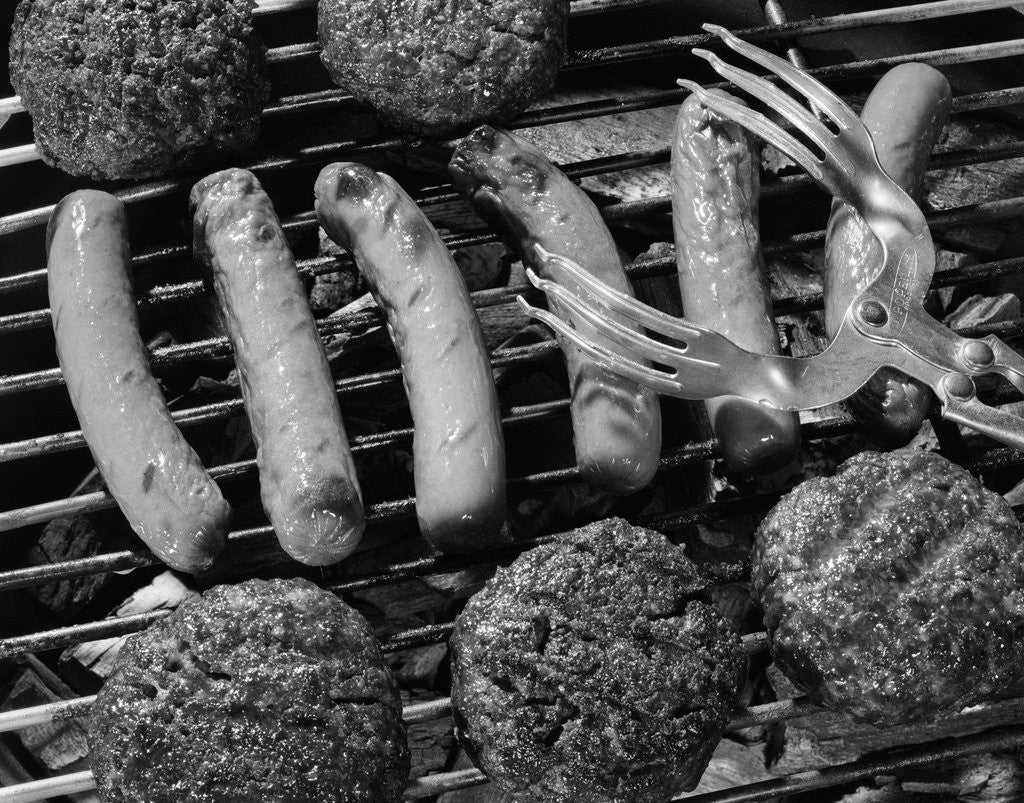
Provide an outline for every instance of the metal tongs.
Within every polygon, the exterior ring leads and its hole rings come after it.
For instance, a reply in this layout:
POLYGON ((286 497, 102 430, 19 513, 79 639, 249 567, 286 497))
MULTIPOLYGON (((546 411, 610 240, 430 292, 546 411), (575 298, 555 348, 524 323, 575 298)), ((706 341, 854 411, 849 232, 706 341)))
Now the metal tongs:
POLYGON ((784 91, 762 78, 726 63, 708 51, 695 49, 719 74, 775 110, 806 136, 820 155, 762 115, 724 94, 710 94, 694 81, 678 81, 697 95, 705 106, 743 126, 789 155, 830 193, 855 207, 882 245, 885 258, 875 277, 850 304, 838 333, 823 353, 801 358, 757 354, 746 351, 715 331, 660 312, 603 284, 573 262, 536 247, 546 275, 567 280, 563 285, 528 272, 531 282, 619 347, 613 350, 583 337, 573 326, 519 298, 520 305, 606 368, 666 394, 693 400, 734 394, 785 411, 812 409, 848 398, 882 366, 891 366, 930 385, 941 402, 943 416, 1024 451, 1024 419, 979 402, 972 377, 997 372, 1024 392, 1024 359, 993 334, 977 340, 959 337, 924 311, 922 304, 934 272, 935 254, 925 217, 910 197, 885 173, 878 161, 870 135, 855 112, 824 85, 782 59, 745 42, 718 25, 704 25, 704 29, 719 36, 734 51, 761 65, 809 100, 837 127, 837 134, 784 91), (635 331, 629 321, 674 341, 674 346, 635 331))

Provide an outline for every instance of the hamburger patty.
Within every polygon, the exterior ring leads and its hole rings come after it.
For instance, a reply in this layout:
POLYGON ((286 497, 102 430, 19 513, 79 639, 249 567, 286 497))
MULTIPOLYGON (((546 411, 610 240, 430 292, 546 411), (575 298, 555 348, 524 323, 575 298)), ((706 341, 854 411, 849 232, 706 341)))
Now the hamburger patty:
POLYGON ((453 682, 452 700, 457 733, 471 759, 503 790, 517 800, 644 801, 668 799, 675 790, 693 788, 707 764, 737 698, 739 681, 746 664, 739 637, 711 603, 705 583, 685 554, 662 535, 613 519, 578 529, 526 553, 496 574, 459 615, 451 641, 453 682))
POLYGON ((253 580, 234 586, 217 586, 126 642, 92 710, 89 728, 90 761, 104 801, 146 801, 152 803, 220 803, 224 801, 399 801, 410 766, 397 690, 367 622, 339 598, 304 580, 253 580))
POLYGON ((516 115, 552 86, 565 51, 569 4, 567 0, 471 0, 457 4, 444 0, 319 0, 319 37, 323 50, 321 57, 336 84, 375 108, 384 120, 398 129, 417 134, 437 135, 484 121, 502 121, 516 115))
POLYGON ((906 449, 884 454, 865 452, 845 462, 834 477, 808 480, 782 499, 764 520, 757 535, 753 569, 753 588, 762 605, 775 661, 788 677, 818 703, 878 726, 927 720, 938 713, 963 706, 1024 678, 1024 534, 1008 504, 962 469, 934 453, 906 449))
POLYGON ((258 138, 260 113, 270 93, 265 64, 266 49, 250 23, 255 0, 22 0, 16 9, 10 45, 11 80, 32 118, 36 144, 45 161, 71 174, 99 179, 136 179, 164 174, 177 168, 208 160, 213 152, 246 148, 258 138))

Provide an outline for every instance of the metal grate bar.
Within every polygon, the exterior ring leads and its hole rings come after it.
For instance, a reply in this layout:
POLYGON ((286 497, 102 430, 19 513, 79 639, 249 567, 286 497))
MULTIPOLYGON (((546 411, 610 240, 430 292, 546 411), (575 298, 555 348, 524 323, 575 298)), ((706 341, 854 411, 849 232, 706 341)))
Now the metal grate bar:
POLYGON ((82 771, 0 788, 0 803, 34 803, 34 801, 46 801, 65 796, 88 791, 95 789, 95 783, 91 770, 82 771))
MULTIPOLYGON (((284 112, 301 111, 354 104, 354 98, 333 89, 319 92, 280 98, 274 101, 264 109, 264 115, 271 116, 284 112), (319 104, 312 96, 319 96, 319 104), (323 104, 328 98, 330 103, 323 104)), ((633 9, 656 4, 662 0, 573 0, 570 7, 570 18, 578 18, 611 11, 633 9)), ((257 15, 295 11, 304 8, 315 8, 317 0, 259 0, 253 12, 257 15)), ((280 63, 290 61, 297 57, 304 57, 319 54, 320 48, 315 42, 300 45, 268 49, 268 63, 280 63)), ((25 108, 19 95, 0 99, 0 116, 9 116, 26 112, 25 108)), ((34 152, 34 145, 20 146, 34 152)))
MULTIPOLYGON (((834 32, 873 25, 941 18, 957 14, 977 12, 1014 5, 1003 1, 988 3, 961 0, 950 3, 930 3, 907 7, 788 23, 772 19, 772 25, 735 32, 741 36, 751 40, 759 39, 834 32), (820 28, 820 22, 834 19, 841 24, 820 28), (808 26, 808 22, 818 22, 818 27, 808 26)), ((570 70, 676 54, 679 50, 713 42, 715 37, 702 33, 615 47, 577 52, 563 69, 570 70)), ((332 110, 340 110, 358 105, 352 96, 338 88, 278 98, 264 109, 264 116, 273 117, 299 112, 332 110)), ((313 43, 297 46, 287 55, 293 58, 305 58, 319 53, 319 48, 313 43)), ((0 107, 17 99, 0 100, 0 107)), ((653 4, 654 0, 646 0, 646 4, 653 4)), ((23 111, 19 105, 14 111, 23 111)), ((573 16, 584 16, 578 12, 573 16)))
MULTIPOLYGON (((231 351, 225 337, 204 340, 158 348, 150 352, 152 366, 161 367, 181 364, 198 359, 211 359, 230 356, 231 351)), ((0 376, 0 396, 22 391, 63 385, 64 381, 59 368, 50 368, 19 375, 0 376)), ((557 345, 552 342, 526 346, 497 349, 492 352, 491 366, 495 368, 521 364, 530 360, 539 358, 557 349, 557 345)), ((398 368, 360 376, 340 379, 336 383, 339 392, 349 393, 386 385, 399 380, 402 374, 398 368)), ((322 336, 347 333, 342 319, 323 319, 317 323, 322 336)))
MULTIPOLYGON (((989 730, 975 735, 937 740, 888 752, 884 757, 856 761, 700 795, 675 798, 696 803, 754 803, 778 797, 870 780, 876 776, 898 774, 904 770, 952 760, 979 753, 1015 750, 1024 742, 1024 726, 1013 726, 989 730)), ((84 771, 7 787, 0 789, 0 803, 27 803, 93 789, 95 784, 91 771, 84 771)), ((469 769, 432 775, 411 781, 406 788, 404 798, 420 799, 444 792, 486 784, 488 779, 478 770, 469 769)))
POLYGON ((64 647, 82 642, 116 637, 140 631, 171 613, 171 609, 159 609, 150 612, 131 614, 104 620, 72 625, 22 636, 0 640, 0 659, 13 657, 24 653, 64 647))
MULTIPOLYGON (((54 649, 89 640, 118 636, 138 632, 170 612, 157 610, 150 612, 64 627, 0 640, 0 659, 12 657, 23 653, 54 649)), ((783 493, 773 492, 739 497, 698 505, 679 512, 643 517, 639 523, 663 531, 676 529, 728 515, 765 511, 777 502, 783 493)), ((450 631, 450 625, 442 624, 406 631, 385 641, 385 649, 393 651, 435 643, 447 637, 450 631)), ((1011 449, 995 449, 971 465, 972 470, 979 473, 989 470, 1024 464, 1024 453, 1011 449)), ((272 531, 269 526, 249 530, 233 536, 232 540, 269 535, 272 531)), ((761 633, 746 637, 748 647, 756 642, 750 639, 767 638, 761 633)), ((1019 517, 1024 515, 1024 505, 1013 509, 1019 517)), ((340 583, 331 590, 345 590, 346 583, 340 583)), ((401 500, 410 507, 413 500, 401 500)), ((764 649, 763 645, 755 651, 764 649)))
MULTIPOLYGON (((573 179, 667 162, 670 150, 665 148, 634 152, 562 165, 561 169, 573 179)), ((1024 142, 935 153, 929 163, 929 171, 999 161, 1024 156, 1024 142)), ((202 282, 194 280, 174 285, 161 285, 139 296, 140 307, 144 308, 209 295, 202 282)), ((960 112, 1007 104, 1010 92, 1014 102, 1024 102, 1024 86, 1011 89, 954 98, 960 112), (998 102, 989 103, 993 96, 998 102)), ((0 317, 0 333, 18 331, 45 325, 49 322, 49 311, 42 309, 0 317)), ((191 246, 181 245, 141 252, 132 257, 133 266, 138 267, 166 260, 185 260, 191 257, 191 246)), ((46 283, 46 268, 0 277, 0 294, 41 286, 46 283)), ((330 273, 351 262, 350 258, 319 257, 298 261, 297 267, 305 277, 330 273)), ((762 187, 763 197, 775 197, 815 184, 808 176, 802 174, 783 177, 762 187)), ((457 201, 462 197, 446 187, 417 200, 421 207, 457 201)), ((288 225, 297 229, 303 221, 311 221, 308 212, 299 220, 291 220, 288 225)))
MULTIPOLYGON (((34 706, 16 710, 0 712, 0 733, 17 731, 23 729, 87 716, 96 699, 96 694, 34 706)), ((726 728, 727 732, 813 715, 826 710, 810 701, 806 696, 793 698, 747 707, 737 708, 726 728)), ((451 698, 440 698, 428 702, 412 704, 403 708, 403 720, 408 725, 442 719, 451 715, 451 698)), ((946 719, 946 723, 959 719, 963 715, 954 715, 946 719)))
MULTIPOLYGON (((1024 157, 1024 141, 935 154, 929 164, 929 170, 938 170, 997 162, 1024 157)), ((662 149, 580 162, 561 167, 565 173, 573 178, 664 163, 669 159, 669 149, 662 149)), ((144 309, 189 299, 208 296, 209 292, 203 282, 195 280, 174 285, 162 285, 138 296, 139 307, 144 309)), ((24 331, 49 326, 50 310, 45 308, 0 316, 0 334, 24 331)), ((528 284, 481 291, 473 294, 474 305, 478 308, 514 301, 516 295, 533 291, 528 284)), ((762 198, 777 198, 817 184, 808 176, 801 174, 784 177, 765 185, 762 198)), ((297 261, 297 268, 303 276, 321 276, 351 262, 351 257, 317 257, 297 261)), ((0 293, 40 286, 46 283, 46 267, 0 279, 0 293)), ((174 257, 187 258, 190 250, 186 245, 138 254, 132 261, 136 266, 174 257)), ((331 320, 346 320, 349 327, 368 326, 381 323, 380 310, 372 309, 331 320)), ((457 201, 461 198, 456 192, 445 189, 418 200, 421 207, 457 201)))
MULTIPOLYGON (((1024 214, 1024 195, 1011 198, 974 204, 926 213, 926 219, 931 227, 938 227, 1012 219, 1024 214)), ((151 364, 156 368, 180 364, 195 359, 213 359, 230 356, 231 352, 226 336, 155 349, 151 351, 151 364)), ((62 385, 64 381, 58 367, 11 375, 0 376, 0 396, 31 390, 62 385)), ((604 208, 605 218, 611 220, 670 211, 671 198, 667 197, 623 202, 604 208)), ((818 247, 824 243, 825 231, 800 233, 763 246, 764 254, 768 257, 818 247)), ((555 345, 540 344, 535 346, 496 350, 492 362, 493 367, 502 367, 540 357, 555 345)), ((398 369, 339 381, 339 391, 363 390, 399 379, 398 369)), ((346 318, 340 317, 321 319, 317 324, 322 336, 348 333, 346 318)), ((459 242, 487 243, 500 241, 498 236, 490 233, 463 237, 459 242)))
MULTIPOLYGON (((9 732, 28 727, 47 724, 87 715, 96 695, 7 712, 0 712, 0 732, 9 732)), ((804 696, 755 706, 737 709, 726 729, 728 731, 800 717, 812 715, 822 710, 804 698, 804 696)), ((403 720, 409 725, 445 718, 451 715, 451 702, 449 697, 407 706, 403 709, 403 720)))
MULTIPOLYGON (((572 179, 663 163, 669 159, 668 148, 632 152, 560 165, 560 169, 572 179)), ((141 296, 139 301, 148 307, 169 300, 177 301, 207 295, 201 282, 194 281, 176 285, 162 285, 141 296)), ((181 244, 134 254, 131 261, 134 267, 146 266, 161 262, 191 258, 191 245, 181 244)), ((35 270, 0 278, 0 294, 46 285, 47 268, 35 270)), ((448 185, 444 189, 416 198, 417 204, 424 209, 461 200, 461 196, 448 185)), ((304 231, 317 226, 314 212, 307 212, 282 222, 287 232, 304 231)), ((327 271, 315 270, 318 265, 336 263, 335 258, 322 257, 317 259, 300 260, 297 265, 301 274, 309 276, 318 275, 327 271)), ((16 330, 23 327, 12 326, 8 321, 15 316, 0 319, 0 332, 16 330)), ((24 316, 36 316, 47 313, 39 323, 49 323, 48 310, 20 313, 24 316)), ((352 264, 350 258, 339 264, 352 264)))
POLYGON ((856 761, 733 788, 685 798, 690 803, 749 803, 869 780, 877 776, 898 774, 908 769, 952 760, 979 753, 1015 750, 1024 742, 1024 726, 1019 725, 995 729, 971 736, 944 739, 890 751, 883 757, 856 761))
MULTIPOLYGON (((528 112, 510 123, 509 127, 515 129, 590 118, 607 114, 620 113, 679 103, 687 93, 682 88, 560 106, 528 112)), ((1024 39, 973 46, 930 51, 814 69, 809 73, 820 76, 825 69, 828 76, 837 79, 853 77, 906 61, 921 61, 934 64, 949 65, 1024 54, 1024 39)), ((401 139, 382 141, 347 141, 300 148, 286 156, 269 157, 245 166, 251 171, 269 171, 288 168, 303 164, 323 163, 336 158, 401 146, 401 139)), ((186 192, 194 181, 193 179, 170 179, 146 183, 114 194, 124 202, 129 203, 161 197, 176 192, 186 192)), ((50 205, 0 217, 0 236, 45 224, 56 205, 50 205)), ((719 82, 708 87, 726 87, 727 82, 719 82)))
MULTIPOLYGON (((17 710, 0 712, 0 733, 17 731, 26 728, 87 716, 96 699, 96 694, 78 698, 49 703, 17 710)), ((735 710, 726 730, 731 731, 815 714, 824 710, 804 697, 799 697, 748 707, 740 707, 735 710)), ((403 719, 406 725, 446 718, 451 715, 451 700, 447 697, 423 703, 413 704, 403 707, 403 719)))
MULTIPOLYGON (((0 445, 0 463, 57 453, 85 446, 81 430, 73 430, 0 445)), ((932 288, 972 283, 1024 272, 1024 259, 1019 257, 967 266, 937 274, 933 277, 932 288)), ((242 411, 241 399, 233 399, 226 402, 175 411, 172 415, 179 426, 190 426, 232 416, 242 411)), ((775 315, 783 315, 822 309, 823 297, 820 292, 777 300, 774 304, 775 315)), ((671 275, 676 268, 673 256, 637 262, 627 270, 631 278, 671 275)), ((503 423, 511 424, 543 417, 551 404, 565 406, 566 401, 513 409, 503 423)), ((522 285, 502 288, 498 299, 494 299, 494 303, 511 302, 517 294, 534 292, 532 286, 522 285)), ((397 433, 387 433, 353 439, 353 444, 367 444, 356 448, 368 448, 376 439, 388 444, 397 433)), ((371 317, 374 322, 380 321, 378 314, 371 317)))
MULTIPOLYGON (((56 518, 87 514, 116 507, 116 503, 108 491, 104 490, 69 497, 12 510, 0 512, 0 532, 45 522, 56 518)), ((579 469, 575 466, 537 473, 508 479, 507 484, 508 489, 545 487, 555 483, 579 480, 579 469)), ((367 506, 366 521, 382 521, 408 515, 415 502, 411 498, 367 506)), ((209 468, 210 474, 215 480, 236 479, 255 473, 255 460, 248 460, 209 468)), ((662 456, 659 470, 677 467, 681 462, 675 451, 662 456)))
MULTIPOLYGON (((59 453, 86 446, 82 430, 74 430, 0 445, 0 463, 25 458, 59 453)), ((179 426, 184 427, 226 418, 242 412, 241 399, 231 399, 232 405, 214 404, 214 410, 203 414, 204 408, 198 407, 175 411, 172 416, 179 426)), ((568 399, 549 402, 515 407, 502 419, 503 425, 508 426, 540 420, 568 410, 568 399)), ((413 430, 406 428, 376 434, 352 437, 350 443, 353 452, 365 451, 393 445, 411 439, 413 430)))
MULTIPOLYGON (((568 71, 663 56, 678 55, 680 50, 699 45, 715 44, 716 38, 707 34, 699 34, 593 51, 586 51, 575 54, 572 60, 562 68, 568 71)), ((336 111, 360 107, 354 98, 342 90, 334 89, 303 95, 282 97, 264 110, 264 116, 275 117, 293 113, 331 110, 336 111)), ((929 63, 937 65, 961 62, 942 60, 951 57, 958 59, 964 54, 944 51, 934 51, 920 55, 924 58, 935 59, 929 63)), ((320 51, 313 45, 297 46, 293 56, 299 58, 314 55, 320 51)), ((860 63, 859 71, 869 71, 876 70, 885 65, 880 61, 860 63)), ((769 29, 773 34, 785 36, 785 26, 779 25, 769 29)), ((851 77, 859 72, 854 72, 841 77, 851 77)), ((741 30, 738 35, 749 39, 741 30)), ((985 58, 997 58, 1000 56, 985 56, 985 58)), ((812 67, 809 72, 816 73, 812 67)))
MULTIPOLYGON (((893 8, 872 12, 856 12, 845 15, 761 26, 732 32, 749 42, 767 39, 790 39, 795 37, 837 32, 909 20, 899 18, 910 9, 893 8), (874 16, 870 22, 864 19, 870 15, 874 16)), ((572 70, 597 65, 608 65, 653 58, 678 55, 681 50, 718 43, 717 37, 705 33, 670 37, 663 39, 572 53, 563 69, 572 70)), ((925 4, 915 7, 927 12, 927 16, 918 16, 917 20, 941 18, 969 12, 979 12, 1009 5, 1001 3, 996 6, 988 6, 968 0, 964 0, 954 13, 940 7, 941 3, 925 4)), ((307 51, 302 55, 313 55, 314 51, 307 51)), ((812 73, 821 68, 810 68, 812 73)))
MULTIPOLYGON (((172 609, 159 609, 143 613, 112 617, 103 620, 73 625, 0 640, 0 659, 9 658, 29 652, 39 652, 67 647, 82 642, 123 636, 137 633, 172 613, 172 609)), ((453 623, 442 623, 411 629, 384 638, 380 641, 385 652, 393 652, 442 642, 451 635, 453 623)), ((768 650, 767 636, 763 631, 742 637, 744 649, 750 654, 762 653, 768 650)))
POLYGON ((0 712, 0 732, 10 732, 20 730, 25 728, 73 719, 88 715, 90 709, 96 698, 96 694, 78 698, 13 710, 0 712))
MULTIPOLYGON (((554 535, 520 540, 506 546, 471 555, 438 555, 381 567, 378 571, 353 576, 330 587, 336 594, 375 587, 419 577, 500 562, 513 557, 524 550, 550 541, 554 535)), ((136 550, 124 550, 38 566, 34 566, 0 572, 0 592, 104 572, 119 571, 160 564, 159 559, 148 550, 141 548, 136 550)), ((661 470, 671 470, 694 462, 715 459, 721 454, 716 440, 690 443, 662 457, 661 470)), ((851 433, 857 428, 851 416, 841 416, 832 419, 807 423, 801 427, 803 441, 813 441, 851 433)), ((271 541, 274 534, 268 526, 231 533, 228 537, 229 543, 271 541)), ((556 404, 567 405, 567 400, 556 404)))
MULTIPOLYGON (((773 38, 786 38, 836 32, 874 26, 920 21, 1010 7, 1016 4, 1013 0, 947 0, 939 2, 829 16, 780 24, 763 25, 734 31, 738 36, 751 41, 773 38)), ((572 70, 597 65, 608 65, 643 59, 675 55, 680 49, 707 44, 716 38, 704 33, 671 37, 635 44, 580 51, 571 54, 561 69, 572 70)), ((318 41, 271 49, 268 53, 268 63, 286 63, 318 56, 321 50, 318 41)))
POLYGON ((1014 87, 995 90, 960 96, 953 99, 951 110, 954 114, 969 110, 973 111, 997 108, 1003 108, 1024 102, 1024 87, 1014 87))
MULTIPOLYGON (((87 716, 96 699, 96 694, 14 710, 0 712, 0 733, 17 731, 25 728, 54 723, 87 716)), ((450 714, 451 708, 450 697, 427 702, 411 704, 403 708, 403 720, 408 725, 440 719, 450 714)), ((764 718, 776 715, 774 710, 759 710, 768 706, 760 706, 750 708, 738 709, 736 713, 744 722, 752 718, 758 721, 776 721, 764 718)), ((799 705, 800 700, 788 700, 782 702, 794 704, 791 708, 799 705)), ((784 706, 779 712, 788 710, 784 706)), ((777 706, 777 703, 768 705, 777 706)))
MULTIPOLYGON (((0 513, 0 532, 41 523, 67 515, 79 515, 113 508, 117 505, 107 491, 76 496, 0 513)), ((411 516, 414 511, 414 500, 410 498, 371 505, 364 510, 367 522, 385 521, 411 516)), ((216 479, 234 479, 245 474, 248 460, 212 468, 209 473, 216 479)), ((527 475, 521 479, 528 482, 536 476, 538 485, 547 484, 548 478, 541 475, 527 475)))
MULTIPOLYGON (((934 289, 959 285, 967 285, 1002 277, 1024 273, 1024 256, 975 264, 936 273, 933 277, 930 287, 934 289)), ((823 293, 817 292, 779 300, 774 305, 775 315, 785 315, 819 310, 823 308, 823 293)))
MULTIPOLYGON (((115 507, 116 503, 108 491, 104 490, 64 498, 21 508, 0 512, 0 532, 8 531, 58 518, 95 512, 115 507)), ((546 487, 563 482, 579 481, 579 468, 573 466, 511 478, 506 483, 510 490, 546 487)), ((367 506, 366 521, 384 521, 411 515, 414 508, 414 499, 410 498, 367 506)), ((1015 321, 997 323, 957 330, 964 337, 982 337, 988 334, 995 334, 1003 339, 1024 335, 1024 317, 1015 321)), ((216 480, 235 479, 255 473, 255 461, 248 460, 209 468, 210 475, 216 480)), ((687 447, 681 447, 661 456, 658 471, 674 468, 693 459, 687 447)), ((677 519, 678 514, 673 514, 669 519, 659 521, 661 527, 681 526, 683 520, 677 519), (675 525, 668 524, 669 520, 676 521, 675 525)), ((1011 449, 1011 453, 1024 462, 1024 454, 1011 449)), ((838 419, 841 428, 850 425, 846 419, 838 419)), ((704 508, 699 507, 689 509, 696 514, 704 508)), ((710 503, 710 510, 714 510, 719 503, 710 503)), ((738 505, 739 500, 729 500, 738 505)), ((688 518, 685 523, 692 523, 688 518)))

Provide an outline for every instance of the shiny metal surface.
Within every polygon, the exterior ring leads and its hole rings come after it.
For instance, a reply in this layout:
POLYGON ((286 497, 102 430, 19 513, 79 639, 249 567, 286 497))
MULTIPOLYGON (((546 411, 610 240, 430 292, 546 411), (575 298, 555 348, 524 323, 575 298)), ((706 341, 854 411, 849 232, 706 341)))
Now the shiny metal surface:
POLYGON ((679 80, 709 108, 743 126, 791 157, 826 191, 856 208, 882 246, 882 266, 872 271, 875 277, 852 301, 832 343, 818 355, 800 358, 750 353, 712 329, 661 313, 600 282, 569 259, 540 250, 539 256, 553 275, 566 277, 558 283, 527 273, 533 284, 573 312, 616 345, 617 351, 604 347, 570 325, 520 299, 521 306, 608 369, 666 394, 694 400, 733 394, 781 410, 808 410, 847 399, 883 366, 893 367, 932 386, 942 405, 942 415, 1024 451, 1024 419, 985 405, 976 398, 970 376, 998 373, 1024 391, 1024 359, 993 334, 980 342, 964 339, 930 317, 922 307, 934 273, 935 253, 925 215, 880 166, 868 131, 854 110, 815 78, 781 58, 741 40, 721 26, 705 25, 705 30, 718 35, 727 46, 765 68, 796 91, 832 122, 835 132, 768 80, 733 66, 706 50, 694 49, 694 54, 706 59, 716 72, 776 111, 805 137, 813 148, 766 117, 724 93, 711 93, 692 81, 679 80), (620 315, 680 344, 674 346, 641 334, 615 318, 620 315), (649 360, 669 367, 670 372, 643 364, 649 360), (984 359, 964 359, 964 354, 984 355, 984 359))

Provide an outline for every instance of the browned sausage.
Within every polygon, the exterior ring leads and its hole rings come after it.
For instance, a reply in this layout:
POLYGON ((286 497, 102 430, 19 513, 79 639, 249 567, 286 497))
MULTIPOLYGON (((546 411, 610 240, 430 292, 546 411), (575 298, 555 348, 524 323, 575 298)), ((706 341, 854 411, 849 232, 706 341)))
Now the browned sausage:
POLYGON ((413 450, 417 516, 422 534, 435 546, 447 552, 471 552, 488 546, 502 538, 506 510, 504 445, 497 394, 479 322, 464 281, 448 249, 421 210, 393 179, 362 165, 341 162, 324 168, 316 183, 316 211, 322 227, 335 242, 351 251, 383 314, 400 360, 414 426, 413 450))
MULTIPOLYGON (((456 187, 473 205, 479 215, 503 231, 523 260, 543 276, 547 272, 535 256, 534 245, 572 260, 615 289, 633 294, 619 258, 616 244, 593 202, 531 143, 508 132, 482 125, 459 143, 448 169, 456 187)), ((572 417, 577 463, 584 480, 620 494, 632 493, 649 484, 658 469, 661 443, 661 416, 657 393, 602 368, 567 342, 562 344, 570 380, 572 417)), ((573 322, 583 335, 615 350, 617 345, 596 333, 592 326, 582 321, 573 322)), ((551 309, 565 319, 571 317, 553 301, 551 309)))
POLYGON ((139 332, 137 310, 130 283, 127 220, 123 204, 108 193, 87 190, 73 193, 62 200, 51 215, 47 234, 49 299, 59 361, 83 434, 108 488, 133 529, 154 552, 172 568, 194 572, 208 567, 223 548, 231 508, 173 421, 149 365, 147 353, 139 332))
MULTIPOLYGON (((868 97, 861 116, 872 137, 880 163, 887 173, 916 200, 919 195, 929 156, 942 130, 951 107, 951 90, 945 77, 932 67, 916 62, 895 67, 883 76, 868 97)), ((834 201, 828 226, 824 283, 826 331, 831 338, 835 335, 852 300, 872 278, 882 261, 881 246, 857 212, 846 203, 834 201)), ((890 448, 906 445, 918 431, 932 401, 931 391, 923 384, 894 369, 886 368, 876 373, 849 401, 850 409, 863 425, 865 435, 880 446, 890 448)))
MULTIPOLYGON (((743 348, 756 353, 780 354, 780 344, 774 321, 760 241, 758 211, 760 188, 760 165, 758 152, 746 130, 706 109, 693 94, 681 106, 676 122, 671 160, 673 222, 679 278, 684 314, 688 319, 717 330, 743 348)), ((789 463, 798 453, 800 442, 799 417, 795 413, 778 411, 739 397, 729 396, 707 400, 706 407, 724 457, 734 469, 751 473, 765 473, 789 463)))
POLYGON ((243 397, 256 444, 262 502, 284 550, 301 562, 314 566, 339 562, 356 548, 365 526, 359 486, 329 367, 291 252, 270 200, 250 171, 232 169, 216 173, 197 183, 191 192, 195 253, 210 271, 234 350, 243 397))

